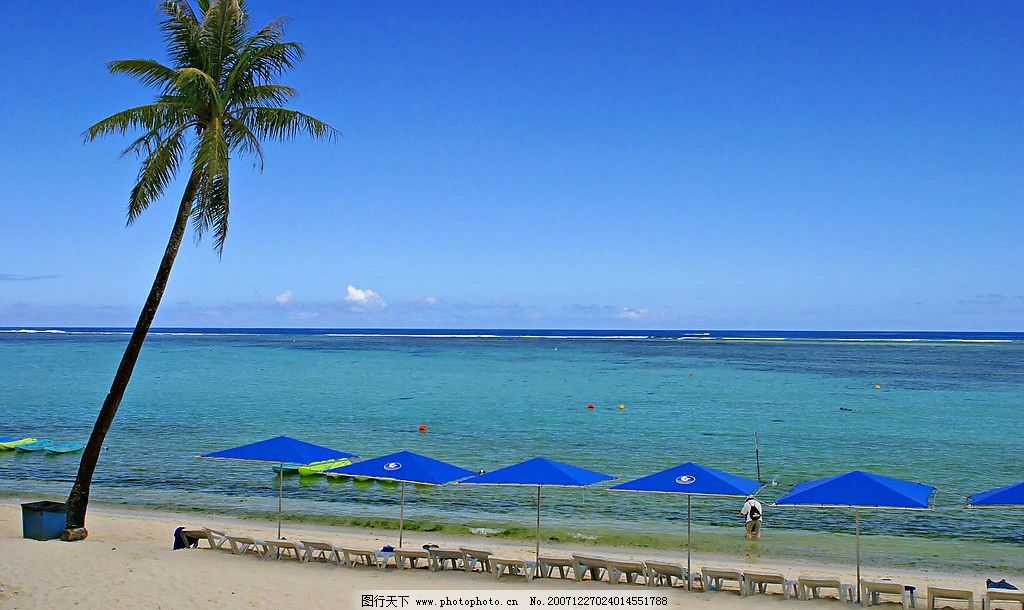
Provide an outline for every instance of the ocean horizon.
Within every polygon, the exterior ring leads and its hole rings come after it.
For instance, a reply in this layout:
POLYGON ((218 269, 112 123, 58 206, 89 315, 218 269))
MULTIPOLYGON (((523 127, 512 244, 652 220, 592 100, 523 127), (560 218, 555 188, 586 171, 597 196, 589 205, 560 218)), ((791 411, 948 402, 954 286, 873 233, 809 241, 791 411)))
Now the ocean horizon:
MULTIPOLYGON (((535 328, 419 328, 389 327, 385 328, 281 327, 152 327, 149 334, 202 334, 211 335, 234 334, 270 334, 368 336, 409 336, 450 338, 521 338, 662 339, 695 340, 706 339, 813 340, 818 339, 896 341, 992 341, 997 342, 1024 341, 1024 331, 962 331, 850 330, 735 329, 595 329, 573 328, 559 329, 535 328)), ((80 334, 99 333, 131 334, 133 327, 84 326, 0 326, 0 333, 76 333, 80 334)))

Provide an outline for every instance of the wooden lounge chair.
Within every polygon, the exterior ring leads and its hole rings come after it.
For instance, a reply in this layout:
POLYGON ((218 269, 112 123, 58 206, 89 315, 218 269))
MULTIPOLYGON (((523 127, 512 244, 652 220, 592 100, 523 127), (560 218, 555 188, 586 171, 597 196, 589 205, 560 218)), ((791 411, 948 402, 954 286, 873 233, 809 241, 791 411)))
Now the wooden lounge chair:
POLYGON ((806 577, 802 576, 797 579, 798 585, 798 598, 802 600, 815 599, 820 598, 822 589, 835 589, 838 597, 843 603, 854 603, 856 595, 855 592, 856 587, 852 584, 843 584, 839 579, 824 577, 806 577))
POLYGON ((916 601, 914 597, 914 589, 906 587, 903 583, 884 581, 862 581, 861 586, 861 597, 862 603, 866 606, 876 605, 881 603, 881 595, 896 595, 901 597, 904 610, 911 608, 916 607, 916 601))
POLYGON ((343 558, 343 563, 350 567, 354 567, 358 564, 368 566, 379 567, 377 551, 372 549, 354 548, 342 548, 341 551, 343 558))
POLYGON ((573 554, 572 557, 574 561, 573 567, 577 581, 582 581, 586 575, 590 575, 591 580, 596 581, 601 581, 605 570, 608 559, 599 557, 587 556, 573 554))
POLYGON ((743 573, 733 570, 722 569, 716 568, 702 567, 701 571, 704 591, 723 591, 725 581, 736 581, 739 587, 739 594, 746 597, 747 591, 746 582, 743 573))
POLYGON ((417 560, 423 560, 427 565, 423 566, 429 568, 429 555, 426 550, 418 549, 395 549, 394 556, 396 566, 399 570, 404 569, 406 560, 408 560, 410 569, 417 568, 417 560))
POLYGON ((781 586, 784 597, 788 601, 791 597, 791 592, 797 596, 797 581, 786 579, 782 574, 774 573, 766 573, 745 571, 744 574, 747 584, 747 592, 749 596, 759 592, 765 595, 768 585, 773 584, 777 584, 781 586))
POLYGON ((927 591, 927 609, 933 610, 937 607, 936 602, 940 600, 945 601, 963 601, 967 603, 967 609, 974 610, 974 595, 972 591, 941 588, 928 586, 927 591))
POLYGON ((279 560, 286 557, 301 561, 304 554, 305 550, 301 543, 297 541, 281 539, 275 539, 271 540, 266 540, 267 552, 265 556, 268 559, 273 558, 279 560))
POLYGON ((498 558, 491 556, 489 561, 496 579, 500 579, 503 574, 514 575, 521 575, 526 577, 527 581, 531 581, 536 574, 537 567, 536 562, 528 560, 524 560, 504 558, 498 558))
POLYGON ((328 542, 320 540, 299 540, 305 550, 303 561, 308 562, 316 561, 325 563, 330 562, 340 565, 342 562, 341 549, 328 542))
POLYGON ((463 558, 463 551, 455 549, 427 548, 429 568, 430 571, 435 571, 444 570, 446 561, 449 565, 452 570, 459 569, 459 564, 463 558))
POLYGON ((470 572, 475 571, 477 565, 479 565, 482 572, 491 572, 489 559, 493 554, 493 552, 484 550, 473 549, 462 547, 460 549, 462 556, 462 566, 465 571, 470 572))
MULTIPOLYGON (((646 561, 644 564, 647 570, 646 581, 649 586, 667 586, 671 587, 676 586, 674 581, 681 581, 686 587, 691 584, 687 570, 685 567, 679 564, 646 561)), ((699 582, 700 575, 695 573, 694 576, 699 582)))
POLYGON ((991 610, 993 607, 993 602, 1000 601, 1007 601, 1020 603, 1023 610, 1024 608, 1024 591, 1003 589, 987 589, 982 596, 982 610, 991 610))
POLYGON ((636 584, 638 579, 646 576, 646 568, 642 562, 636 562, 610 559, 606 561, 605 567, 611 584, 619 584, 622 577, 625 576, 627 584, 636 584))
POLYGON ((560 578, 567 579, 567 572, 575 567, 576 563, 574 559, 561 557, 539 557, 539 576, 550 578, 553 574, 554 570, 557 568, 559 572, 560 578))
POLYGON ((228 545, 228 534, 222 531, 210 529, 211 528, 202 527, 201 529, 204 533, 210 548, 228 550, 230 549, 230 545, 228 545))
POLYGON ((242 536, 228 535, 226 537, 231 549, 232 553, 237 555, 254 554, 261 558, 265 557, 269 551, 266 541, 262 539, 249 536, 242 536))

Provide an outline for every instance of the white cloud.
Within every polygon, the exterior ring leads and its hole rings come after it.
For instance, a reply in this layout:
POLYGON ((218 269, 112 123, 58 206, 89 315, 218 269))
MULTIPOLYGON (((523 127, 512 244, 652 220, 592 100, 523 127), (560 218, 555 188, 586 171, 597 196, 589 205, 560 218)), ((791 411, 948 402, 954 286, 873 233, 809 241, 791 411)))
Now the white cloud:
POLYGON ((619 315, 620 319, 633 320, 638 320, 644 318, 649 314, 648 309, 644 308, 637 309, 626 307, 622 309, 619 315))
POLYGON ((345 301, 351 304, 353 311, 377 311, 383 309, 388 306, 381 296, 370 288, 362 289, 358 288, 352 285, 348 285, 346 291, 345 301))
POLYGON ((285 305, 292 302, 294 298, 293 292, 291 290, 287 290, 280 294, 275 297, 275 301, 280 305, 285 305))

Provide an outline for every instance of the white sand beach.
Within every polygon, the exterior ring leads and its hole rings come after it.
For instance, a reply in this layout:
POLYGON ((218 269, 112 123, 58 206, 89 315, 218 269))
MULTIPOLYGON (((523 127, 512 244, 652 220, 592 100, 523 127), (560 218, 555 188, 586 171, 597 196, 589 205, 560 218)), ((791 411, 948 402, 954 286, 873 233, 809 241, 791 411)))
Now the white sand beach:
MULTIPOLYGON (((204 526, 273 538, 277 524, 259 521, 169 513, 128 512, 97 508, 91 510, 89 520, 90 538, 79 543, 22 539, 20 506, 9 500, 0 505, 0 608, 38 610, 74 606, 80 608, 359 608, 359 593, 368 590, 518 590, 525 591, 570 590, 580 595, 623 594, 644 596, 654 591, 669 598, 669 608, 758 608, 762 607, 841 608, 836 600, 784 601, 781 595, 741 597, 734 592, 688 592, 677 589, 538 578, 528 584, 521 576, 496 579, 488 574, 447 571, 405 570, 339 567, 329 564, 265 561, 204 548, 171 551, 172 533, 177 526, 204 526)), ((854 572, 852 565, 768 561, 753 562, 702 553, 694 557, 694 565, 781 572, 789 578, 805 575, 835 575, 850 583, 854 572)), ((923 607, 925 591, 929 585, 972 590, 981 596, 985 575, 917 570, 882 570, 866 565, 864 578, 892 578, 918 587, 919 607, 923 607)), ((377 548, 395 541, 395 533, 383 530, 323 528, 285 523, 285 537, 326 539, 340 545, 377 548)), ((525 541, 508 542, 478 537, 441 537, 428 533, 407 533, 405 546, 414 548, 426 543, 491 549, 505 556, 529 558, 533 547, 525 541)), ((573 551, 616 558, 679 561, 682 553, 584 545, 546 544, 545 555, 566 555, 573 551)))

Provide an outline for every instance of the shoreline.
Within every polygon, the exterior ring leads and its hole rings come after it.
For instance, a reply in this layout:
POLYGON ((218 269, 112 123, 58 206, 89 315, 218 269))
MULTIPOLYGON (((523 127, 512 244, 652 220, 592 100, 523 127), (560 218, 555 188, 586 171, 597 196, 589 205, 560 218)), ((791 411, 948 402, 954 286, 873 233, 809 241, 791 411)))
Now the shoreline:
MULTIPOLYGON (((1005 573, 1024 575, 1024 557, 1019 544, 957 539, 861 534, 862 561, 882 569, 897 570, 915 569, 964 571, 975 575, 1005 573), (892 555, 893 549, 899 549, 900 555, 892 555)), ((772 528, 769 521, 760 542, 745 541, 742 527, 694 526, 691 552, 726 563, 742 560, 769 563, 829 565, 841 570, 853 565, 855 538, 853 534, 772 528)), ((595 526, 572 528, 542 525, 542 545, 567 546, 587 553, 598 549, 620 554, 651 554, 665 559, 686 553, 686 536, 667 527, 659 532, 595 526)), ((493 544, 506 546, 525 545, 532 548, 536 535, 531 524, 502 521, 460 521, 453 517, 429 519, 407 518, 403 527, 407 535, 426 538, 460 539, 470 545, 493 544)), ((276 528, 277 516, 275 512, 222 510, 190 507, 145 505, 133 507, 122 504, 91 502, 90 514, 118 517, 159 519, 165 521, 229 523, 240 528, 276 528)), ((283 528, 356 536, 367 534, 397 537, 399 519, 384 517, 349 517, 338 515, 309 515, 290 513, 286 510, 282 518, 283 528)), ((0 495, 0 506, 18 507, 21 502, 55 498, 45 494, 0 495)), ((1020 518, 1020 527, 1024 529, 1024 510, 1012 513, 1020 518)))
MULTIPOLYGON (((969 571, 977 574, 1006 572, 1024 574, 1024 556, 1017 542, 998 542, 942 536, 932 537, 861 533, 861 555, 863 562, 900 569, 919 568, 969 571)), ((709 555, 725 561, 739 557, 768 562, 811 562, 842 566, 852 565, 855 541, 853 532, 819 531, 773 527, 768 519, 762 540, 753 542, 743 539, 743 528, 695 524, 691 541, 691 552, 709 555)), ((542 544, 565 544, 583 550, 606 549, 625 553, 686 554, 685 522, 679 521, 658 530, 604 524, 569 527, 564 523, 542 524, 542 544)), ((431 519, 407 517, 403 531, 418 536, 457 537, 503 544, 534 543, 536 531, 531 523, 494 520, 459 520, 457 516, 438 516, 431 519)), ((110 516, 228 522, 245 527, 268 527, 278 519, 277 513, 259 510, 242 511, 181 506, 142 505, 133 507, 100 501, 90 503, 90 513, 110 516)), ((285 528, 354 534, 361 532, 398 532, 398 518, 333 515, 312 515, 289 512, 286 499, 286 509, 282 519, 285 528)), ((14 506, 39 499, 63 499, 44 493, 0 494, 0 506, 14 506)), ((1012 528, 1024 528, 1024 512, 1013 512, 1021 519, 1007 524, 1012 528)))
MULTIPOLYGON (((21 539, 20 507, 8 498, 0 502, 0 608, 38 609, 58 607, 75 600, 81 607, 137 608, 218 606, 227 608, 284 607, 297 604, 349 608, 358 592, 373 590, 571 590, 583 595, 616 593, 630 595, 657 593, 668 597, 670 608, 708 607, 729 610, 776 604, 798 604, 799 608, 836 608, 834 599, 784 602, 779 594, 746 599, 729 592, 688 592, 677 589, 541 578, 528 583, 519 576, 496 579, 489 575, 447 571, 434 573, 423 570, 381 571, 370 568, 339 568, 332 565, 266 561, 206 549, 170 551, 174 528, 205 526, 264 537, 275 537, 277 523, 222 515, 95 507, 89 512, 89 538, 83 542, 38 541, 21 539)), ((988 573, 956 569, 890 568, 864 563, 864 579, 891 578, 917 587, 921 600, 928 585, 983 591, 985 578, 1005 578, 1012 582, 1022 581, 1024 571, 988 573)), ((769 559, 753 556, 738 557, 694 551, 693 566, 781 572, 791 579, 803 575, 831 575, 849 583, 855 579, 853 563, 769 559)), ((326 539, 338 545, 376 548, 396 542, 392 529, 337 527, 285 522, 284 537, 326 539)), ((533 556, 533 541, 496 539, 436 532, 411 531, 406 534, 406 547, 416 548, 425 543, 490 549, 504 556, 527 558, 533 556)), ((685 562, 685 551, 656 550, 594 544, 544 541, 541 551, 547 555, 567 555, 573 552, 624 559, 685 562)))

